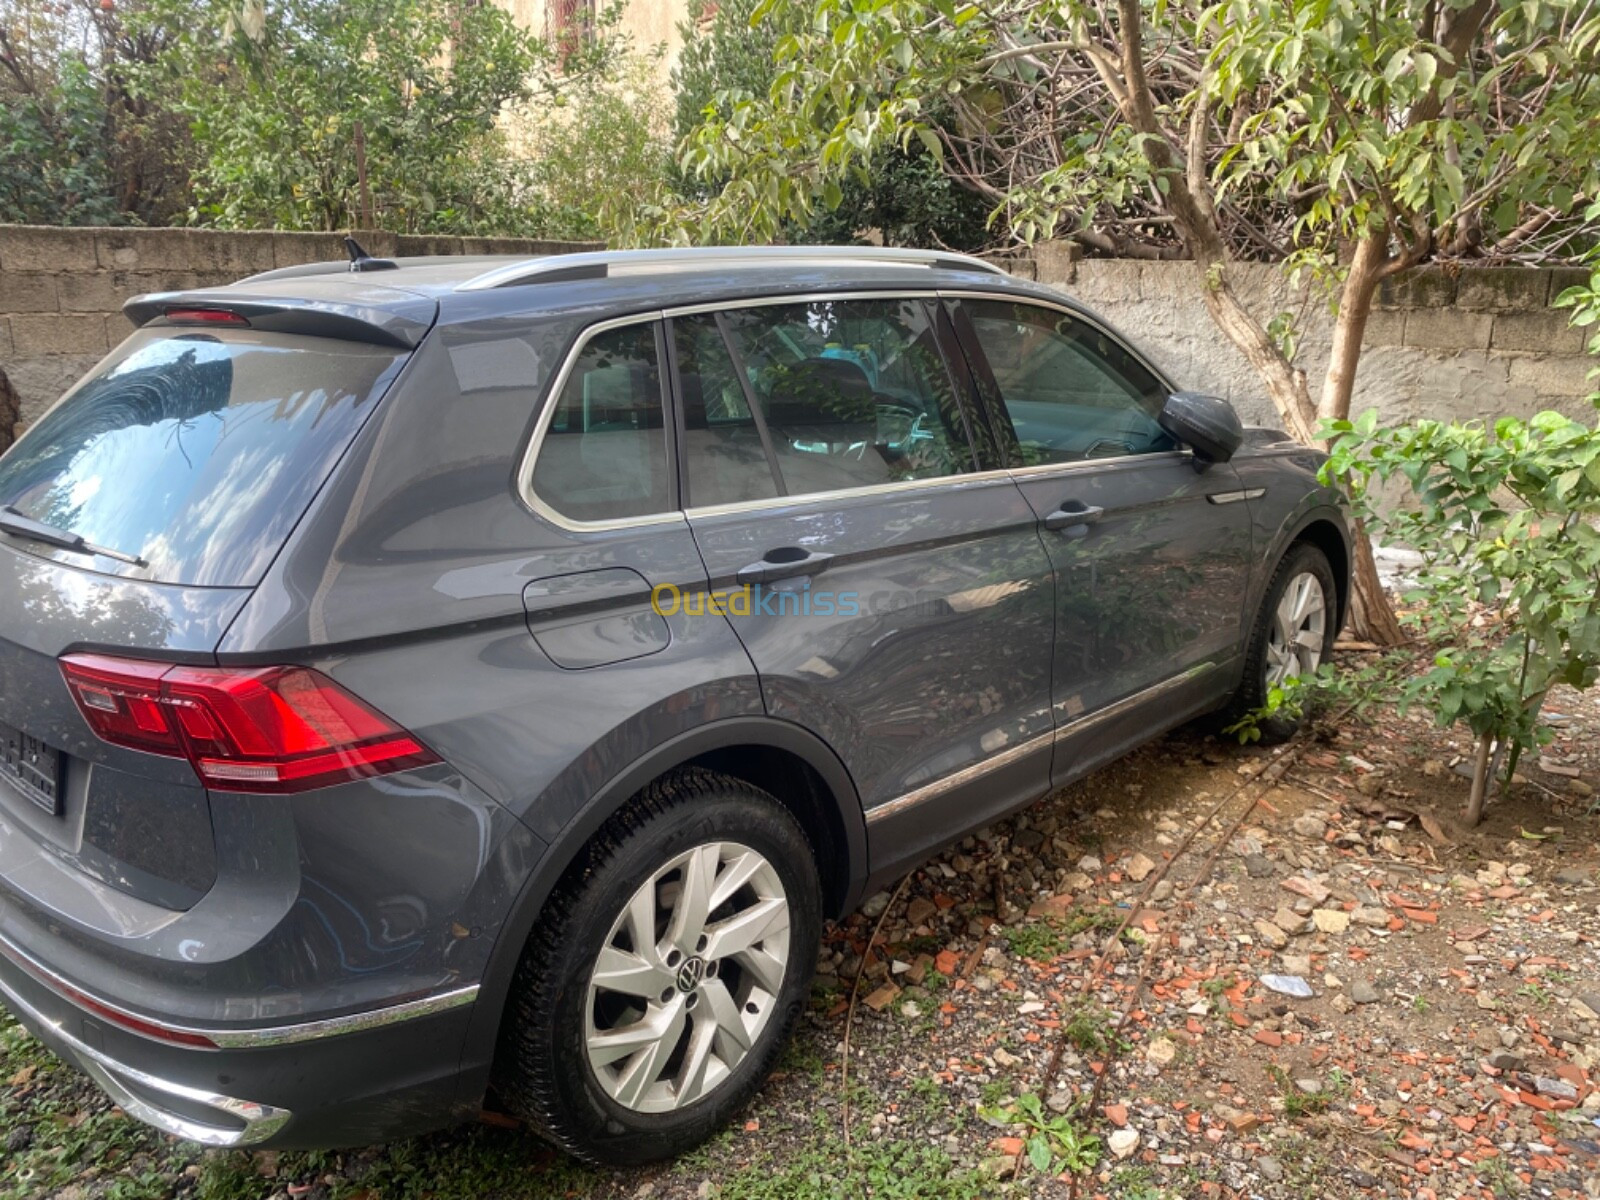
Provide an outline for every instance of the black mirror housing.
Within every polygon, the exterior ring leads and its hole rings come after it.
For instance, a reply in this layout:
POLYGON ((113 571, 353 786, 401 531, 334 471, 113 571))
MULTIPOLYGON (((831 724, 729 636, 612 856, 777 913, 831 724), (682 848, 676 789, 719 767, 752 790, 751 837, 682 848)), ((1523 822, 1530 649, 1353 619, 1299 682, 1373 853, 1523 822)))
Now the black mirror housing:
POLYGON ((1243 427, 1238 415, 1227 401, 1217 397, 1195 392, 1180 392, 1171 395, 1164 404, 1157 421, 1165 432, 1193 449, 1198 465, 1228 462, 1243 441, 1243 427))

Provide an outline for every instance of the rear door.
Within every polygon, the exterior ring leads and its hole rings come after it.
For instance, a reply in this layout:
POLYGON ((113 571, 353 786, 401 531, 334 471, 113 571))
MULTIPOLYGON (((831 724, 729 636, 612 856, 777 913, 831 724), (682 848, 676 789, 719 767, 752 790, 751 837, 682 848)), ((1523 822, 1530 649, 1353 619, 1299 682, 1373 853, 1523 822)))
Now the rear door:
POLYGON ((967 428, 973 416, 942 355, 928 306, 920 298, 843 296, 674 315, 668 337, 675 359, 688 518, 710 574, 713 596, 754 660, 768 713, 814 730, 841 754, 866 807, 874 870, 921 856, 945 837, 1043 792, 1048 787, 1053 583, 1033 514, 1004 470, 979 471, 967 428))
POLYGON ((1251 526, 1235 471, 1225 464, 1198 469, 1194 456, 1163 431, 1155 419, 1170 389, 1153 371, 1110 333, 1064 310, 1004 297, 947 300, 971 361, 988 414, 1017 481, 1037 518, 1055 572, 1057 605, 1053 698, 1058 734, 1054 781, 1061 784, 1206 706, 1227 686, 1240 637, 1251 562, 1251 526))

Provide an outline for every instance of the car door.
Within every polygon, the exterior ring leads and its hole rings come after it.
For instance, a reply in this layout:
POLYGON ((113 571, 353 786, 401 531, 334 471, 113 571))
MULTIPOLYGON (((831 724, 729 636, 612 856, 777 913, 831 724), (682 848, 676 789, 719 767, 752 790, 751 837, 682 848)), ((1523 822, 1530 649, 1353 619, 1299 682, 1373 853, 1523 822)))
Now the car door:
POLYGON ((768 714, 812 729, 835 749, 853 777, 867 815, 873 870, 922 857, 944 839, 1047 790, 1052 729, 1049 677, 1054 605, 1052 569, 1038 538, 1036 517, 1005 470, 977 471, 969 435, 970 402, 955 386, 923 299, 856 295, 681 314, 669 322, 689 519, 711 580, 713 605, 729 620, 756 665, 768 714))
POLYGON ((948 298, 958 335, 968 352, 984 405, 1017 481, 1035 514, 1056 577, 1057 619, 1052 695, 1058 732, 1053 780, 1059 785, 1207 706, 1231 686, 1251 568, 1251 527, 1239 479, 1227 464, 1205 465, 1162 430, 1156 418, 1170 388, 1110 332, 1065 309, 1009 298, 948 298))

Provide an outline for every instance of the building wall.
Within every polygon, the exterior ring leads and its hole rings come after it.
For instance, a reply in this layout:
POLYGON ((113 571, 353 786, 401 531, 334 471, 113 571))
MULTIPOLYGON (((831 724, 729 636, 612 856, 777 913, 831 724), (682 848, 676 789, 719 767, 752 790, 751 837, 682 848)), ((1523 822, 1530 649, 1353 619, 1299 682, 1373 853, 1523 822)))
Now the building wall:
MULTIPOLYGON (((682 39, 678 31, 678 23, 687 19, 689 0, 624 0, 621 29, 632 36, 635 50, 646 51, 657 45, 664 45, 667 51, 660 67, 664 83, 682 48, 682 39)), ((559 0, 493 0, 497 5, 507 10, 522 27, 542 36, 551 31, 546 16, 559 0)), ((604 8, 607 0, 593 0, 597 8, 604 8)))
MULTIPOLYGON (((0 426, 5 422, 6 379, 20 402, 20 431, 132 330, 120 306, 136 294, 227 284, 253 273, 291 265, 345 258, 340 234, 233 232, 180 229, 71 228, 0 225, 0 426)), ((530 256, 598 247, 592 245, 511 239, 400 236, 376 231, 358 231, 356 237, 373 256, 448 254, 516 254, 530 256)), ((7 430, 0 427, 0 447, 7 443, 7 430)))
MULTIPOLYGON (((1369 321, 1352 402, 1352 414, 1376 406, 1390 422, 1423 417, 1460 420, 1555 410, 1591 422, 1596 415, 1587 398, 1595 388, 1587 373, 1600 362, 1586 353, 1582 331, 1569 327, 1566 311, 1548 307, 1558 293, 1588 277, 1576 269, 1482 268, 1419 268, 1385 284, 1369 321)), ((1181 388, 1224 396, 1249 423, 1280 423, 1257 375, 1211 320, 1202 300, 1202 286, 1192 263, 1074 258, 1066 246, 1050 245, 1008 265, 1014 272, 1057 287, 1101 314, 1175 378, 1181 388)), ((1313 395, 1319 391, 1330 353, 1334 318, 1324 295, 1290 287, 1281 272, 1268 264, 1242 264, 1233 268, 1234 287, 1263 321, 1282 311, 1296 312, 1301 333, 1300 365, 1308 372, 1313 395)))

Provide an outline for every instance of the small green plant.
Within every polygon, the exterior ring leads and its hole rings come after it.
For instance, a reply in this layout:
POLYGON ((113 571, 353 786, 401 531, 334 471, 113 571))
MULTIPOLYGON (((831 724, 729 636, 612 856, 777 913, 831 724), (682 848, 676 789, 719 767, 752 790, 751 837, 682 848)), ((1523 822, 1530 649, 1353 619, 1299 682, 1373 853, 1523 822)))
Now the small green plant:
POLYGON ((1519 987, 1518 995, 1528 998, 1541 1007, 1548 1007, 1553 1001, 1553 996, 1551 992, 1536 982, 1528 982, 1519 987))
POLYGON ((1062 1028, 1062 1035, 1083 1054, 1103 1054, 1115 1045, 1124 1044, 1116 1037, 1110 1014, 1096 1004, 1088 1004, 1074 1011, 1062 1028))
POLYGON ((1246 745, 1260 740, 1264 726, 1275 720, 1295 722, 1327 712, 1360 717, 1372 706, 1394 696, 1406 656, 1392 652, 1358 668, 1343 663, 1323 662, 1312 675, 1290 677, 1280 684, 1270 687, 1264 704, 1223 729, 1246 745))
POLYGON ((1294 1120, 1325 1112, 1334 1101, 1348 1094, 1350 1086, 1349 1080, 1338 1068, 1332 1069, 1316 1091, 1308 1092, 1300 1088, 1284 1069, 1275 1065, 1271 1065, 1266 1068, 1267 1073, 1279 1090, 1284 1106, 1285 1115, 1294 1120))
POLYGON ((1427 1012, 1430 1007, 1430 1003, 1425 996, 1419 993, 1412 998, 1411 1005, 1412 1009, 1420 1015, 1427 1012))
POLYGON ((1011 1107, 1004 1109, 987 1108, 979 1112, 987 1119, 1022 1126, 1026 1129, 1025 1152, 1036 1172, 1054 1174, 1065 1172, 1077 1173, 1092 1170, 1099 1162, 1101 1151, 1099 1138, 1080 1129, 1076 1119, 1079 1110, 1076 1105, 1065 1114, 1048 1113, 1037 1094, 1029 1093, 1020 1097, 1011 1107))

